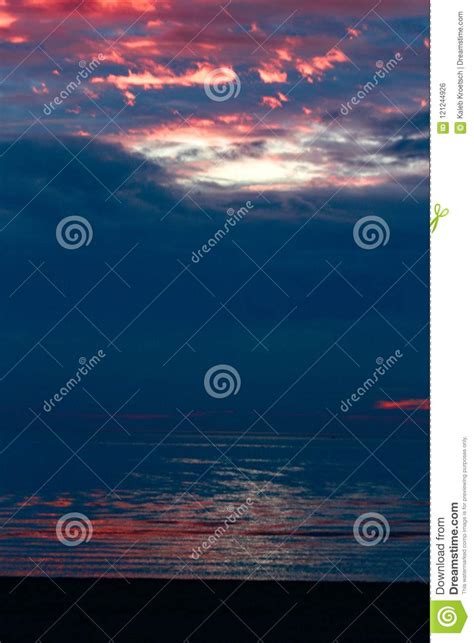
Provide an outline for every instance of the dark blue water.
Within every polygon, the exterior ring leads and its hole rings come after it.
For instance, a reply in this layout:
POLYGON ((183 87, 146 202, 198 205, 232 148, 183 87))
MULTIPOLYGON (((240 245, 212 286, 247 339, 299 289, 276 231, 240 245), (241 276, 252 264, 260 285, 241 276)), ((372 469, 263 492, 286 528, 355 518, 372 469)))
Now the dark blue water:
POLYGON ((426 442, 406 434, 389 439, 372 455, 383 439, 363 437, 363 446, 357 439, 327 435, 298 435, 180 432, 154 434, 150 431, 128 436, 118 428, 98 435, 76 455, 56 437, 33 434, 28 442, 19 439, 9 447, 1 474, 0 519, 0 565, 2 574, 38 574, 84 576, 114 575, 168 577, 176 576, 228 578, 334 580, 413 580, 428 577, 427 540, 428 525, 427 480, 419 464, 427 460, 426 442), (383 516, 390 527, 389 537, 384 523, 381 527, 381 542, 373 546, 361 545, 353 534, 353 525, 359 516, 374 512, 383 516), (83 532, 72 533, 71 540, 82 543, 72 547, 62 543, 57 528, 58 519, 72 512, 83 513, 83 532), (30 452, 22 458, 28 467, 18 466, 26 444, 30 452))

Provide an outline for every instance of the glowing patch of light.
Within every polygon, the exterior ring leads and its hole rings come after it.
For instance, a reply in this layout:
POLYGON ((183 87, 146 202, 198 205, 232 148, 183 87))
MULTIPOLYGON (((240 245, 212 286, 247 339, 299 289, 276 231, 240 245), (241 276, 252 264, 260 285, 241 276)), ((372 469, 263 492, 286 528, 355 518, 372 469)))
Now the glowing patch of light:
POLYGON ((215 165, 203 174, 198 174, 197 179, 211 181, 223 186, 236 185, 246 185, 250 186, 256 184, 262 185, 283 184, 291 185, 307 183, 315 174, 314 168, 309 164, 290 161, 280 161, 260 159, 247 159, 243 160, 225 162, 215 165))

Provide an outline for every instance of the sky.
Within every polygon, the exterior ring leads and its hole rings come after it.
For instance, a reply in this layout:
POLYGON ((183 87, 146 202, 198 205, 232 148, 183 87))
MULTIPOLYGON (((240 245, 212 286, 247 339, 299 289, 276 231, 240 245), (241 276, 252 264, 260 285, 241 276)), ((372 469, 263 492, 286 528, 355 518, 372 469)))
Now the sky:
POLYGON ((261 1, 228 3, 172 1, 167 3, 94 1, 29 1, 10 3, 5 0, 0 11, 3 68, 2 97, 6 121, 4 132, 14 138, 31 126, 25 135, 76 137, 107 142, 163 164, 178 187, 272 189, 281 191, 338 186, 355 187, 390 185, 397 179, 407 190, 426 174, 426 147, 427 93, 421 79, 426 76, 428 65, 426 7, 425 2, 278 2, 277 7, 261 1), (343 119, 339 110, 378 70, 378 66, 399 54, 402 72, 384 80, 382 90, 372 92, 343 119), (214 104, 202 90, 207 77, 217 69, 235 86, 233 98, 214 104), (99 63, 72 96, 54 106, 54 101, 81 70, 80 64, 99 63), (44 109, 53 101, 53 108, 45 119, 44 109))
POLYGON ((345 418, 361 431, 389 431, 413 411, 424 425, 427 420, 428 225, 428 3, 416 1, 239 1, 220 1, 0 0, 0 156, 1 172, 0 237, 2 351, 0 359, 3 426, 14 433, 27 424, 77 368, 79 358, 104 350, 107 356, 88 377, 89 393, 76 389, 48 418, 58 426, 80 426, 115 411, 126 421, 153 424, 164 430, 179 421, 179 410, 196 413, 208 427, 268 429, 265 419, 282 431, 313 431, 372 374, 378 357, 387 358, 399 349, 404 355, 383 382, 363 397, 345 418), (215 364, 232 364, 241 378, 240 394, 221 400, 208 396, 203 385, 204 374, 215 364), (386 244, 369 251, 354 243, 353 227, 363 217, 382 217, 391 234, 386 244), (92 231, 88 244, 72 251, 57 243, 57 224, 71 215, 86 218, 92 231), (224 226, 229 215, 248 204, 248 213, 197 263, 191 257, 224 226))

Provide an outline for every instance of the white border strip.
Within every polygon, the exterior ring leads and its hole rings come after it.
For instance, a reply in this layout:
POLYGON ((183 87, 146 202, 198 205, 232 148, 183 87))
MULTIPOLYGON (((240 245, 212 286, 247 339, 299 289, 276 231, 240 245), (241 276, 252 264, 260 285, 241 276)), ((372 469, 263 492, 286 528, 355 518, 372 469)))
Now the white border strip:
POLYGON ((474 379, 469 368, 474 361, 474 308, 471 279, 474 274, 474 208, 470 201, 469 189, 474 183, 474 162, 471 157, 474 129, 473 106, 474 77, 473 73, 474 9, 472 0, 431 0, 431 219, 436 207, 439 214, 448 208, 449 214, 439 219, 437 229, 431 234, 431 599, 438 601, 461 600, 468 617, 461 634, 453 634, 447 626, 443 632, 459 641, 474 641, 474 432, 472 428, 470 402, 474 397, 474 379), (458 594, 453 593, 457 583, 453 575, 457 562, 449 548, 455 538, 456 518, 452 519, 453 502, 459 505, 459 573, 458 594), (463 498, 463 442, 467 436, 467 504, 463 498), (463 61, 459 59, 459 12, 463 13, 463 61), (459 121, 467 123, 467 133, 456 133, 456 125, 459 121), (439 122, 449 123, 449 133, 438 133, 439 122), (459 105, 458 90, 461 77, 463 81, 463 105, 459 105), (437 540, 440 523, 444 522, 444 541, 437 540), (444 86, 446 95, 446 106, 442 98, 444 86), (463 560, 464 549, 467 555, 467 564, 463 560))

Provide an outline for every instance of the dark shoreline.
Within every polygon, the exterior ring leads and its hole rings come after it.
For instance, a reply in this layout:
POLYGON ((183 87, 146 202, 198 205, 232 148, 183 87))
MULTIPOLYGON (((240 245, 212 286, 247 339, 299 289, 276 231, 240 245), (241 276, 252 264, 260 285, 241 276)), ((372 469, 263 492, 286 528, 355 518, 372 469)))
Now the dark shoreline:
POLYGON ((375 583, 324 582, 316 583, 294 581, 288 582, 205 580, 101 579, 27 578, 20 583, 21 578, 0 578, 0 643, 58 642, 89 643, 99 642, 170 643, 188 641, 192 643, 241 643, 261 641, 277 643, 335 642, 382 643, 408 640, 412 643, 429 641, 428 623, 429 607, 428 585, 419 582, 375 583))

